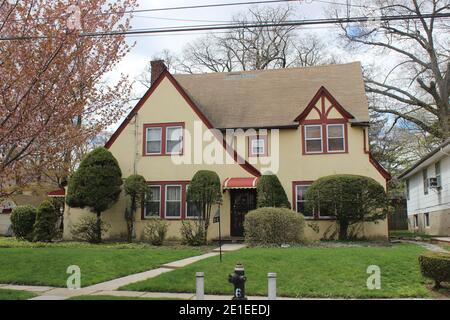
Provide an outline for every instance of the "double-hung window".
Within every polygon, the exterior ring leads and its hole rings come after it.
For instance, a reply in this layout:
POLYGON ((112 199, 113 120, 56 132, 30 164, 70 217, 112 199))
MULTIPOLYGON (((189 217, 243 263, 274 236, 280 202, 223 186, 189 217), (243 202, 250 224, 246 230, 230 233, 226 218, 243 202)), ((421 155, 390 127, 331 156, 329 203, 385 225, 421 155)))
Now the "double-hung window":
POLYGON ((171 127, 166 127, 166 154, 181 154, 182 152, 183 138, 183 128, 180 126, 175 126, 171 127))
POLYGON ((435 176, 437 180, 438 186, 441 186, 442 188, 441 168, 440 161, 439 161, 435 163, 435 176))
POLYGON ((296 204, 296 211, 303 214, 306 217, 313 217, 313 215, 312 211, 307 208, 306 203, 306 193, 309 187, 309 185, 296 185, 296 200, 295 198, 296 204))
POLYGON ((157 155, 162 154, 162 128, 160 127, 150 127, 146 128, 146 154, 149 155, 157 155))
MULTIPOLYGON (((199 207, 198 203, 194 201, 190 201, 186 200, 186 218, 193 219, 200 217, 201 213, 200 207, 199 207)), ((186 188, 186 192, 188 191, 189 185, 187 185, 186 188)))
POLYGON ((260 135, 256 136, 250 136, 249 139, 249 156, 254 157, 263 156, 267 156, 268 152, 267 147, 268 147, 267 140, 267 136, 265 135, 258 136, 260 135))
POLYGON ((323 151, 322 127, 321 125, 320 125, 307 125, 304 127, 305 133, 304 131, 305 137, 305 152, 308 153, 322 153, 323 151))
POLYGON ((332 125, 327 125, 327 140, 328 152, 343 152, 345 151, 344 130, 344 124, 330 124, 332 125))
POLYGON ((175 218, 177 219, 181 218, 181 214, 182 192, 182 186, 180 185, 166 185, 165 194, 165 217, 169 219, 171 218, 175 218))
POLYGON ((146 201, 144 215, 145 218, 160 217, 161 199, 161 186, 150 186, 149 189, 149 197, 146 201))

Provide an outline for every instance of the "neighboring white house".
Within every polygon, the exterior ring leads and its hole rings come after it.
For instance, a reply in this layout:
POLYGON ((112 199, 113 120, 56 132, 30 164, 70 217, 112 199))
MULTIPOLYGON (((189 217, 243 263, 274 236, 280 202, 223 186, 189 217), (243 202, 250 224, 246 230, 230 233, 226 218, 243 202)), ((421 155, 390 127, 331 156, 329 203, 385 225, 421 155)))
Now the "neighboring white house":
POLYGON ((405 181, 406 188, 408 219, 409 230, 425 233, 431 235, 450 236, 450 138, 400 175, 399 179, 405 181))

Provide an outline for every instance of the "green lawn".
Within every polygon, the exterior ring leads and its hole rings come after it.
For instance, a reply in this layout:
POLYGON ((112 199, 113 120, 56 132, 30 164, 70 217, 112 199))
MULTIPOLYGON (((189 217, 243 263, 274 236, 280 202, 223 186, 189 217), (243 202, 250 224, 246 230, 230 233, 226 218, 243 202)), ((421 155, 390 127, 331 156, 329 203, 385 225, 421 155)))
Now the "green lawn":
POLYGON ((198 255, 204 252, 207 248, 195 248, 174 246, 170 247, 154 247, 143 244, 112 244, 94 245, 75 243, 43 244, 31 244, 27 242, 22 242, 6 238, 0 238, 0 283, 7 284, 47 285, 52 286, 65 287, 68 275, 66 271, 69 266, 76 265, 81 268, 81 283, 82 287, 127 275, 156 268, 162 264, 191 256, 198 255))
POLYGON ((299 297, 333 297, 358 298, 381 297, 426 297, 430 295, 424 285, 424 280, 420 274, 418 263, 418 257, 424 250, 416 245, 400 244, 392 247, 313 247, 273 248, 250 248, 224 254, 224 263, 220 263, 218 257, 210 258, 152 279, 128 285, 120 289, 127 290, 170 292, 195 292, 195 273, 199 271, 205 272, 205 293, 220 294, 232 294, 232 285, 228 283, 227 278, 237 262, 242 262, 245 267, 247 278, 246 289, 248 295, 267 295, 267 272, 277 272, 277 291, 280 296, 299 297), (378 265, 381 269, 381 290, 367 290, 366 281, 369 276, 366 272, 368 265, 378 265))
POLYGON ((0 300, 26 300, 35 297, 36 295, 32 293, 24 291, 16 290, 0 289, 0 300))
POLYGON ((103 300, 178 300, 180 299, 162 298, 153 298, 133 297, 120 297, 116 296, 98 295, 81 295, 83 296, 78 296, 69 298, 68 300, 96 300, 94 301, 103 300))

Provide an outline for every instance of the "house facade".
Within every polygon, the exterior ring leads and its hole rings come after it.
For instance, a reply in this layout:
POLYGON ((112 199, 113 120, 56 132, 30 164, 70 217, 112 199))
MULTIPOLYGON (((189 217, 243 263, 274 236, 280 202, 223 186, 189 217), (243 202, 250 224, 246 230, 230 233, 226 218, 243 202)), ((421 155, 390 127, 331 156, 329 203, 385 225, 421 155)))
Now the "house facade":
POLYGON ((402 173, 399 178, 405 182, 406 190, 408 218, 408 226, 409 230, 422 233, 439 236, 450 236, 450 139, 447 140, 419 161, 402 173))
MULTIPOLYGON (((359 63, 292 69, 185 75, 172 75, 159 60, 152 63, 152 86, 105 145, 118 160, 124 178, 136 173, 143 176, 151 187, 152 199, 136 215, 136 237, 140 239, 148 219, 166 219, 169 223, 168 238, 180 238, 180 228, 184 220, 195 219, 197 212, 196 207, 186 201, 186 191, 189 187, 189 182, 198 170, 212 170, 218 174, 222 183, 223 201, 221 206, 213 209, 213 215, 220 212, 222 235, 226 237, 242 237, 244 233, 243 224, 247 212, 256 208, 256 185, 260 175, 271 172, 278 176, 289 198, 293 209, 304 214, 307 220, 306 237, 313 240, 323 239, 332 234, 336 224, 334 217, 321 216, 320 212, 308 213, 305 208, 305 193, 309 185, 321 177, 334 174, 356 174, 371 177, 384 186, 390 175, 370 156, 368 138, 368 107, 359 63)), ((120 200, 110 209, 102 214, 102 219, 110 225, 107 238, 124 238, 126 233, 124 215, 126 204, 125 197, 121 195, 120 200)), ((363 223, 352 230, 361 237, 384 240, 388 237, 387 221, 377 223, 363 223)), ((71 239, 70 227, 84 215, 93 214, 86 210, 65 207, 64 238, 71 239)), ((211 222, 207 238, 212 239, 218 238, 218 224, 211 222)))

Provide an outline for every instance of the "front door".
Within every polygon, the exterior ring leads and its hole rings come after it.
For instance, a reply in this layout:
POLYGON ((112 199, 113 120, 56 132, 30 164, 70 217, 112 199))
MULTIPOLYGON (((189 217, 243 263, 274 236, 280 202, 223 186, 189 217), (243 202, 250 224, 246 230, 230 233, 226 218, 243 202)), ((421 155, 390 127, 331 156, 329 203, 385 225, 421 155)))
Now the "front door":
POLYGON ((240 237, 244 236, 244 227, 245 215, 250 211, 256 209, 256 189, 240 189, 238 190, 230 190, 231 202, 231 218, 230 235, 233 236, 240 237))

